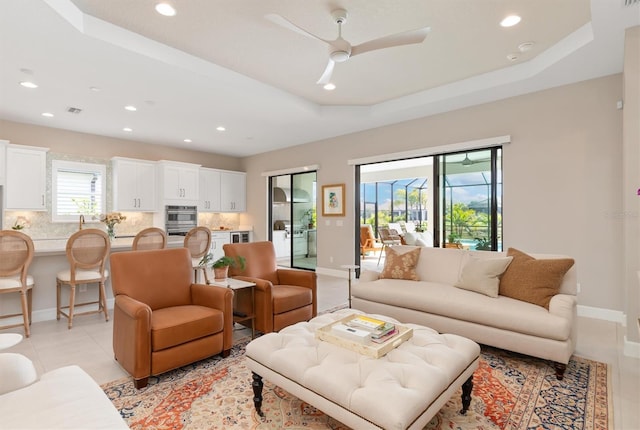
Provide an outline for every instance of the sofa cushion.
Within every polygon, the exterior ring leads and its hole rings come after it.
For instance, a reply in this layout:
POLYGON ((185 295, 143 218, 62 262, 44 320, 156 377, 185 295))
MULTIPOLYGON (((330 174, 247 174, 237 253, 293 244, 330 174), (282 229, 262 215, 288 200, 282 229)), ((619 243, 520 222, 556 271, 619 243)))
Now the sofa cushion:
POLYGON ((380 277, 383 278, 410 280, 418 281, 418 278, 415 268, 417 264, 420 255, 421 249, 420 247, 411 247, 414 249, 408 250, 404 249, 397 252, 393 247, 386 247, 385 254, 385 265, 380 277))
POLYGON ((220 310, 198 305, 186 305, 184 306, 177 306, 160 309, 155 310, 152 314, 151 321, 151 331, 152 347, 153 351, 158 351, 198 339, 207 336, 215 334, 223 330, 224 316, 220 310))
POLYGON ((567 340, 571 333, 571 315, 575 305, 575 296, 560 295, 567 303, 567 312, 560 314, 552 313, 541 307, 522 301, 502 296, 495 298, 473 293, 447 284, 432 282, 410 282, 392 279, 381 279, 371 282, 360 282, 352 285, 352 294, 359 299, 428 313, 454 319, 539 337, 563 341, 567 340))
POLYGON ((500 280, 498 276, 502 275, 512 261, 512 257, 482 259, 471 257, 466 263, 463 268, 459 279, 455 286, 464 289, 483 294, 494 298, 498 298, 500 280))
POLYGON ((421 247, 421 253, 416 270, 419 280, 426 281, 439 282, 454 285, 460 277, 461 269, 466 261, 469 257, 469 251, 458 249, 449 249, 425 247, 421 247))
POLYGON ((500 281, 499 291, 500 295, 535 304, 548 309, 551 298, 558 293, 565 273, 573 266, 574 260, 570 258, 548 259, 537 259, 525 253, 514 248, 508 248, 507 255, 513 257, 513 260, 503 275, 500 281))

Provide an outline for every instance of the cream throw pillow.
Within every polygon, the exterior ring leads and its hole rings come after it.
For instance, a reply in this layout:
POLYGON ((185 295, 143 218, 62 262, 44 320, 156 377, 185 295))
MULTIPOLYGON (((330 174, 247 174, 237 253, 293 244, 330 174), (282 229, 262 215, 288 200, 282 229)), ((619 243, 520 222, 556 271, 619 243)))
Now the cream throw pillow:
POLYGON ((416 247, 415 249, 402 253, 397 252, 393 247, 386 247, 385 254, 385 264, 382 272, 380 278, 411 280, 415 281, 419 280, 415 269, 417 264, 421 249, 420 247, 416 247))
POLYGON ((459 288, 472 291, 486 295, 497 299, 499 290, 500 282, 499 278, 504 272, 512 261, 513 257, 502 257, 498 258, 482 259, 472 257, 465 265, 458 281, 455 286, 459 288))

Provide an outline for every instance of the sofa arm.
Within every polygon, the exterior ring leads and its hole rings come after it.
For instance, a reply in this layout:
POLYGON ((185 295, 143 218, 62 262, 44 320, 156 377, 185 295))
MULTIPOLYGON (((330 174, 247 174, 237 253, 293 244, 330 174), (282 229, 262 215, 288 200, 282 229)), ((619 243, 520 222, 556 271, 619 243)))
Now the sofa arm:
POLYGON ((559 316, 569 321, 573 321, 576 314, 576 310, 577 302, 576 296, 564 294, 555 294, 551 299, 549 305, 549 313, 559 316))
POLYGON ((291 269, 278 269, 277 272, 279 283, 283 285, 292 285, 315 289, 317 284, 317 275, 315 272, 291 269))
POLYGON ((36 370, 31 360, 21 354, 11 353, 2 353, 0 356, 0 395, 23 388, 32 384, 38 379, 36 370))
POLYGON ((359 278, 360 282, 368 282, 378 280, 380 275, 380 272, 369 270, 362 270, 359 278))
POLYGON ((114 311, 113 342, 114 354, 118 362, 136 379, 148 377, 151 371, 151 308, 147 305, 123 294, 115 296, 114 311))
POLYGON ((191 284, 192 302, 194 304, 220 310, 224 314, 223 335, 223 350, 230 350, 233 345, 233 300, 234 292, 229 288, 213 285, 191 284))

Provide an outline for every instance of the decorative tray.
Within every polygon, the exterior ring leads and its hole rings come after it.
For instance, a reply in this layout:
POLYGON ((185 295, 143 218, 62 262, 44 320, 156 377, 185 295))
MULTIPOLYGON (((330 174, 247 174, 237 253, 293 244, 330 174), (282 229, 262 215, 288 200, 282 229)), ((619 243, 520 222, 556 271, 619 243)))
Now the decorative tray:
POLYGON ((363 338, 359 339, 357 335, 351 336, 352 335, 341 334, 341 330, 334 329, 334 326, 338 326, 343 325, 348 326, 351 320, 363 315, 357 314, 353 314, 331 323, 316 330, 315 336, 319 339, 373 358, 380 358, 413 336, 413 329, 400 324, 394 323, 397 332, 381 343, 377 343, 368 338, 363 338))

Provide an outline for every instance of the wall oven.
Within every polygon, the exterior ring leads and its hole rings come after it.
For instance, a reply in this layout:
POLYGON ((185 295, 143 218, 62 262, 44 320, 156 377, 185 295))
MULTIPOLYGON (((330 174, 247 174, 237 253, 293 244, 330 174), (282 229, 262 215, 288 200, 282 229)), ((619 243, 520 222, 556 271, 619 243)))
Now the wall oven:
POLYGON ((167 235, 172 235, 185 236, 193 228, 197 226, 198 219, 197 212, 197 206, 166 206, 165 228, 167 235))

